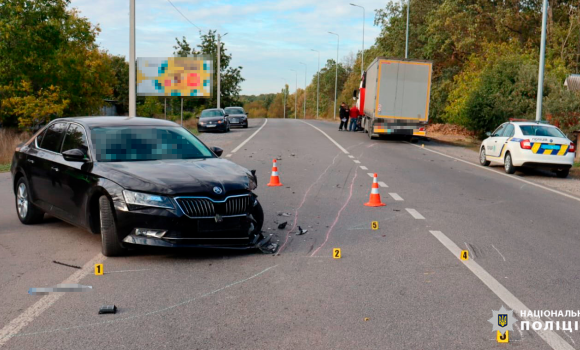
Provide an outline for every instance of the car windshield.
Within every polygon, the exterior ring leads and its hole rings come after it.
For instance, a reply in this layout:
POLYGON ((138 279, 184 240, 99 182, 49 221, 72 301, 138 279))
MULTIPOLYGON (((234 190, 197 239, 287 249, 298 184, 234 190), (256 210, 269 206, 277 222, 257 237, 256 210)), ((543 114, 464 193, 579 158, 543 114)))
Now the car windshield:
POLYGON ((243 109, 239 108, 227 108, 225 109, 226 113, 231 114, 244 114, 244 113, 243 109))
POLYGON ((557 128, 548 126, 540 125, 521 125, 520 128, 522 131, 523 135, 528 136, 540 136, 555 137, 559 137, 566 138, 565 134, 557 128))
POLYGON ((220 110, 204 110, 201 114, 200 118, 220 117, 221 117, 224 115, 222 111, 220 110))
POLYGON ((211 151, 200 141, 186 130, 180 127, 124 127, 98 127, 92 129, 91 138, 95 152, 96 160, 100 162, 115 162, 161 160, 176 159, 201 159, 214 157, 211 151))

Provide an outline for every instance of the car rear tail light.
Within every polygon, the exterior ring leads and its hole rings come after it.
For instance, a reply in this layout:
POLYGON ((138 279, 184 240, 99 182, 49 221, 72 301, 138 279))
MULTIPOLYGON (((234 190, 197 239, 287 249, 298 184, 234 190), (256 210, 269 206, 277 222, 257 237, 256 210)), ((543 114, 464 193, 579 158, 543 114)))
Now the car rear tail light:
POLYGON ((524 140, 520 141, 520 147, 523 149, 531 149, 532 147, 531 148, 531 143, 529 139, 524 140))
POLYGON ((419 127, 419 131, 425 131, 425 127, 421 127, 420 129, 419 127))
POLYGON ((575 151, 575 146, 574 142, 571 142, 569 147, 569 151, 570 153, 574 153, 575 151))

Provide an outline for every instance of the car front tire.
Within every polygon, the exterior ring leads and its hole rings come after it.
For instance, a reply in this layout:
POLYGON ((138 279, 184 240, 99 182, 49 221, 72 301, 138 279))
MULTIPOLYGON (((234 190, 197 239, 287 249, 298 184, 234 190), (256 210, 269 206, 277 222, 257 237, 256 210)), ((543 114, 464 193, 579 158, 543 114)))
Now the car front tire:
POLYGON ((569 174, 570 169, 563 169, 561 170, 556 170, 556 176, 559 178, 567 178, 569 174))
POLYGON ((490 161, 487 161, 486 156, 485 148, 483 146, 480 151, 480 158, 479 156, 480 164, 483 166, 488 166, 490 165, 490 161))
POLYGON ((15 200, 18 217, 23 224, 28 225, 38 223, 42 221, 44 216, 44 212, 33 204, 31 203, 30 198, 30 193, 28 184, 25 177, 20 177, 16 185, 16 195, 15 200))
POLYGON ((251 215, 256 222, 254 225, 254 229, 253 234, 258 235, 262 234, 261 233, 262 228, 264 220, 264 213, 261 205, 258 201, 257 203, 253 208, 251 214, 251 215))
POLYGON ((108 257, 124 255, 126 250, 120 243, 118 239, 116 225, 110 200, 104 195, 99 198, 100 220, 100 227, 102 243, 102 254, 108 257))
POLYGON ((511 153, 508 152, 505 157, 504 160, 504 168, 506 173, 509 174, 514 174, 516 170, 516 168, 513 164, 511 156, 511 153))

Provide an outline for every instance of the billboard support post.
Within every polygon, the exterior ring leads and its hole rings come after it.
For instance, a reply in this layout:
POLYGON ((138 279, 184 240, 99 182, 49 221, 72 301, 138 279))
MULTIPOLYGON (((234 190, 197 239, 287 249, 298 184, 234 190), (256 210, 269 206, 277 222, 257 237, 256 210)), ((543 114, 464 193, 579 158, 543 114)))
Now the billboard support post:
POLYGON ((135 50, 135 0, 130 0, 130 23, 129 58, 129 117, 136 117, 136 76, 135 61, 136 57, 135 50))
POLYGON ((167 100, 168 99, 164 98, 164 119, 167 119, 167 100))
POLYGON ((181 97, 181 126, 183 126, 183 97, 181 97))

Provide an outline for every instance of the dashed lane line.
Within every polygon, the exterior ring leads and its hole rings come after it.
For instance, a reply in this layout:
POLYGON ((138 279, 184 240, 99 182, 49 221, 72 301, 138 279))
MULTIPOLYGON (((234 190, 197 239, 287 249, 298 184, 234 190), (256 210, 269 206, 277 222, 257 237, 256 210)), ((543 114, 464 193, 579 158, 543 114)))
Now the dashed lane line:
POLYGON ((348 157, 352 159, 352 158, 356 158, 352 155, 348 155, 348 157))
POLYGON ((302 122, 309 125, 314 128, 320 132, 325 136, 333 143, 344 153, 348 155, 349 153, 346 149, 339 144, 332 138, 329 135, 319 128, 307 122, 301 120, 301 122, 302 122))
POLYGON ((389 193, 390 196, 396 201, 403 201, 403 198, 401 197, 396 193, 389 193))
POLYGON ((419 220, 423 220, 425 219, 417 210, 410 208, 406 208, 406 211, 414 218, 419 220))
POLYGON ((388 185, 385 183, 381 181, 378 182, 378 183, 380 187, 388 188, 388 185))
POLYGON ((359 167, 363 170, 367 170, 369 169, 365 166, 361 166, 359 167))
POLYGON ((371 178, 374 177, 374 173, 367 173, 367 176, 368 174, 371 178))
POLYGON ((520 314, 519 318, 531 323, 536 322, 540 322, 541 326, 539 330, 534 330, 552 349, 559 350, 571 350, 574 348, 568 343, 558 334, 552 330, 548 330, 541 318, 535 317, 521 317, 521 311, 525 311, 528 316, 531 310, 518 299, 506 288, 501 284, 475 261, 471 259, 463 261, 458 259, 462 250, 441 231, 429 231, 436 238, 462 263, 478 278, 512 310, 518 310, 520 314))
POLYGON ((362 163, 358 160, 354 160, 353 159, 354 163, 358 164, 362 163))

